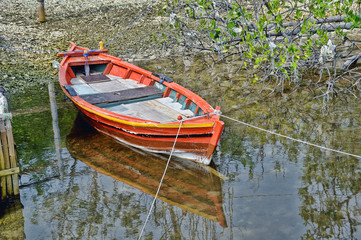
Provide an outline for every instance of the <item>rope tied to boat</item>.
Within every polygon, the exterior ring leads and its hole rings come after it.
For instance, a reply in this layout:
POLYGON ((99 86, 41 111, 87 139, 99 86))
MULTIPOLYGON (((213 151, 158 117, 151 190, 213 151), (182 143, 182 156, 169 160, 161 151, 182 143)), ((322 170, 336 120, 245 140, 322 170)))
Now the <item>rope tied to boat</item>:
POLYGON ((220 114, 220 116, 236 122, 255 129, 271 134, 288 139, 294 141, 312 146, 325 150, 326 150, 342 154, 358 158, 361 158, 361 156, 359 155, 354 154, 338 150, 330 148, 315 144, 305 141, 301 140, 291 137, 281 134, 268 130, 258 127, 230 117, 220 114))
POLYGON ((141 239, 143 233, 146 225, 149 219, 151 213, 153 209, 155 202, 157 198, 163 181, 169 165, 171 157, 172 157, 175 147, 183 122, 183 120, 179 120, 179 126, 178 131, 169 156, 166 166, 159 184, 157 191, 155 195, 146 219, 140 233, 138 240, 141 239))

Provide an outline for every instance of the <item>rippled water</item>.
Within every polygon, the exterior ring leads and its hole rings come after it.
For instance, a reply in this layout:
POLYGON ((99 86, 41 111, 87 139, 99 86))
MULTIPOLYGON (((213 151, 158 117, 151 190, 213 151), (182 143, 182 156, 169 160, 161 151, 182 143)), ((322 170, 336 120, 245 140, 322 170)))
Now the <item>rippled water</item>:
MULTIPOLYGON (((143 236, 147 239, 361 239, 361 210, 360 206, 361 176, 359 159, 319 149, 266 134, 225 119, 226 126, 213 160, 214 165, 207 167, 181 160, 173 160, 143 236)), ((145 221, 166 161, 161 157, 132 150, 88 128, 77 115, 75 108, 69 103, 65 103, 60 91, 58 95, 59 113, 59 125, 62 139, 61 158, 57 159, 53 137, 50 112, 46 107, 24 113, 22 105, 17 103, 13 110, 18 113, 13 119, 14 134, 22 170, 20 200, 22 206, 6 211, 0 219, 0 239, 137 239, 145 221)), ((298 100, 273 98, 268 101, 237 101, 233 95, 235 90, 220 83, 219 91, 210 91, 213 85, 202 83, 209 90, 203 91, 200 83, 183 81, 184 85, 188 86, 214 105, 221 105, 224 114, 285 134, 318 144, 361 155, 361 107, 356 99, 343 99, 331 104, 328 112, 320 112, 316 102, 302 102, 298 100)), ((27 102, 33 100, 14 96, 11 101, 27 102)), ((38 91, 41 96, 47 96, 46 88, 38 91)))

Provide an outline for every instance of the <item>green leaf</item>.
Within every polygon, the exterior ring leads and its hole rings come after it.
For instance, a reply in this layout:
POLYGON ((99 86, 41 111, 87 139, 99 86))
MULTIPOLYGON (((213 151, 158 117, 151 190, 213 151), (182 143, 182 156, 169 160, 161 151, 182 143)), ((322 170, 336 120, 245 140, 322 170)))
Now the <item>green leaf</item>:
POLYGON ((210 21, 211 25, 211 28, 214 29, 216 24, 216 21, 214 19, 210 21))
POLYGON ((235 27, 235 23, 234 22, 230 22, 229 24, 228 22, 228 27, 229 29, 233 29, 235 27))
POLYGON ((153 33, 152 38, 155 42, 158 42, 156 37, 153 33))
POLYGON ((252 58, 252 54, 248 52, 246 52, 244 53, 247 58, 251 59, 252 58))
POLYGON ((286 57, 282 55, 279 56, 282 63, 285 63, 286 59, 286 57))
POLYGON ((259 79, 257 74, 254 74, 254 76, 253 83, 259 82, 258 81, 259 79))
POLYGON ((209 33, 211 38, 214 39, 215 39, 215 36, 213 32, 211 32, 209 33))

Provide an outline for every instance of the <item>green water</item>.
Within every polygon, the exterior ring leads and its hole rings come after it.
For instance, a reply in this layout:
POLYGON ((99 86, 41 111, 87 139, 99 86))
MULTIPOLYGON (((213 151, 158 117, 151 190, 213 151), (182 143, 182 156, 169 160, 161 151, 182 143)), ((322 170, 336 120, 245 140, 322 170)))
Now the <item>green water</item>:
MULTIPOLYGON (((157 200, 143 236, 147 239, 361 239, 361 211, 360 207, 361 173, 359 159, 305 145, 267 134, 225 119, 225 129, 214 157, 212 169, 177 159, 172 163, 161 200, 157 200)), ((20 196, 22 207, 7 211, 0 219, 0 239, 137 239, 151 205, 164 160, 157 157, 133 151, 87 128, 77 117, 77 111, 63 96, 57 87, 59 125, 62 139, 61 159, 56 158, 47 90, 46 86, 23 95, 11 95, 10 99, 15 115, 12 121, 19 160, 22 169, 20 196)), ((361 106, 356 98, 341 98, 330 104, 327 111, 321 112, 322 103, 303 92, 307 97, 250 97, 249 88, 245 83, 246 76, 231 75, 224 70, 220 79, 205 66, 197 64, 197 68, 181 69, 178 63, 169 64, 158 63, 139 63, 151 70, 169 74, 176 81, 198 93, 213 105, 220 105, 224 114, 274 131, 317 144, 356 154, 361 156, 361 106), (232 79, 232 86, 223 80, 232 79)))

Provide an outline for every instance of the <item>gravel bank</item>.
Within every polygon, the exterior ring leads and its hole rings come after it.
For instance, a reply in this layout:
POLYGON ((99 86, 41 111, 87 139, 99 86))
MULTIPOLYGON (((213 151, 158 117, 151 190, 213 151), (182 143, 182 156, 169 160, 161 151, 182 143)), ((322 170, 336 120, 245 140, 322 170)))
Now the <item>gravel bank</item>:
MULTIPOLYGON (((1 0, 2 10, 0 14, 0 46, 58 51, 64 51, 70 48, 69 42, 72 41, 81 46, 97 49, 99 40, 107 43, 117 35, 139 15, 150 3, 149 1, 111 0, 45 0, 46 22, 41 24, 38 20, 37 1, 21 0, 1 0)), ((0 50, 0 84, 12 89, 21 90, 23 85, 40 83, 51 77, 56 77, 56 70, 51 69, 51 61, 60 60, 55 53, 43 53, 27 51, 18 51, 0 50)), ((154 6, 131 27, 118 38, 107 46, 111 54, 129 61, 140 59, 151 59, 172 54, 170 51, 162 52, 161 46, 154 42, 152 35, 157 35, 161 33, 160 23, 168 20, 156 15, 156 7, 154 6)))

